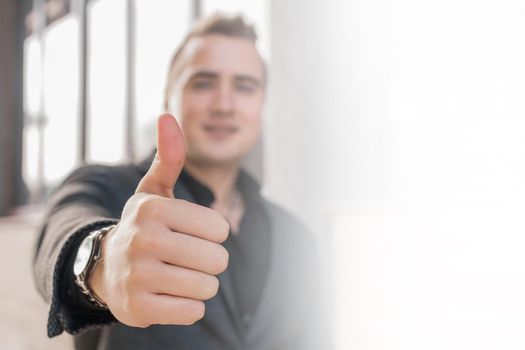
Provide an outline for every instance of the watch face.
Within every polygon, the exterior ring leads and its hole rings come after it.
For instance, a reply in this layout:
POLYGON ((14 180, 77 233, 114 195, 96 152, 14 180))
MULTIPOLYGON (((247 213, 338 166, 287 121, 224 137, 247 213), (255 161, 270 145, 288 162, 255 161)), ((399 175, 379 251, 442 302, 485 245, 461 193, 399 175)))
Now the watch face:
POLYGON ((78 250, 76 258, 74 264, 74 275, 78 275, 83 272, 85 268, 89 261, 92 252, 93 244, 93 239, 92 235, 88 235, 82 242, 78 250))

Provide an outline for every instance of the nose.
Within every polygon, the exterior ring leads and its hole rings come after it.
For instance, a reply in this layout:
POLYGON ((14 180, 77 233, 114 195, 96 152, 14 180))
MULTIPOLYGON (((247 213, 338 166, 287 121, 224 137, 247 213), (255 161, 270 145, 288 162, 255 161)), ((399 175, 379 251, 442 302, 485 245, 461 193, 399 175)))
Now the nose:
POLYGON ((217 92, 212 105, 212 114, 216 116, 229 116, 233 115, 234 111, 234 98, 232 88, 227 83, 222 83, 217 91, 217 92))

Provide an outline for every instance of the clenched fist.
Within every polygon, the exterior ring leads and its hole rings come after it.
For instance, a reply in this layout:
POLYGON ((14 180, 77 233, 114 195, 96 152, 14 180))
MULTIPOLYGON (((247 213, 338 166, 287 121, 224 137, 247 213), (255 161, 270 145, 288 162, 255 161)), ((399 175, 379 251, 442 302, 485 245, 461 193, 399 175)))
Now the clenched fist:
POLYGON ((102 261, 89 277, 88 282, 92 289, 108 306, 113 315, 121 322, 130 326, 145 327, 154 324, 166 324, 187 325, 192 324, 204 316, 205 308, 203 301, 213 297, 218 292, 219 282, 216 276, 226 269, 228 262, 228 253, 221 243, 227 239, 230 225, 218 211, 183 200, 174 198, 173 189, 185 161, 185 146, 183 136, 173 115, 165 114, 158 119, 157 154, 150 168, 139 184, 134 195, 126 203, 119 224, 104 237, 102 245, 102 261))

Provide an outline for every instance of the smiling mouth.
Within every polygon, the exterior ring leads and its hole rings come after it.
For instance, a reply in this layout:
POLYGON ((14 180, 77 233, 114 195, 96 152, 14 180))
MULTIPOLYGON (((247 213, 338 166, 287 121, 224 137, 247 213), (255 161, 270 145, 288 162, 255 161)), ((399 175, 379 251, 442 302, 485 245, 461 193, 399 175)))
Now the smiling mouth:
POLYGON ((229 136, 232 135, 238 131, 238 127, 228 126, 216 126, 206 125, 202 127, 208 134, 215 138, 217 138, 221 139, 229 136))

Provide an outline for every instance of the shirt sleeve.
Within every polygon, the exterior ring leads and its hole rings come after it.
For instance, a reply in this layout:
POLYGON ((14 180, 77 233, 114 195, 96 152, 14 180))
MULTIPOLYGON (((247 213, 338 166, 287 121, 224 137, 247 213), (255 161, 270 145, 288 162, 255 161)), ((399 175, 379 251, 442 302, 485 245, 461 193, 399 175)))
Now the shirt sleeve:
POLYGON ((72 173, 49 198, 45 217, 36 244, 33 265, 34 279, 39 292, 50 306, 47 329, 49 338, 58 335, 65 331, 71 334, 78 334, 84 331, 117 322, 109 311, 96 308, 87 301, 74 282, 73 265, 77 250, 82 240, 92 231, 118 222, 124 202, 122 198, 122 184, 117 181, 110 167, 94 166, 85 166, 72 173))

